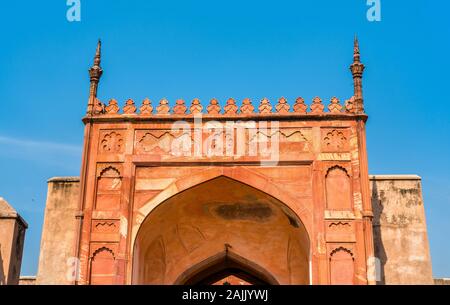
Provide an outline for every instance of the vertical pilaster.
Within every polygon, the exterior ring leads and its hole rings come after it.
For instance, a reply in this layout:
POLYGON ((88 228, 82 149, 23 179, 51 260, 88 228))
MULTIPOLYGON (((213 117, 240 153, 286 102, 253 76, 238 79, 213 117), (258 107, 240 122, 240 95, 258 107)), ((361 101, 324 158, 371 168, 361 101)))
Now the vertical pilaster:
MULTIPOLYGON (((367 273, 375 271, 372 265, 374 262, 374 255, 373 232, 372 222, 373 216, 370 193, 367 152, 366 141, 365 122, 360 119, 357 124, 359 156, 360 172, 360 178, 362 201, 362 213, 365 244, 365 256, 367 269, 367 273)), ((376 284, 375 278, 375 274, 367 274, 368 284, 376 284)))

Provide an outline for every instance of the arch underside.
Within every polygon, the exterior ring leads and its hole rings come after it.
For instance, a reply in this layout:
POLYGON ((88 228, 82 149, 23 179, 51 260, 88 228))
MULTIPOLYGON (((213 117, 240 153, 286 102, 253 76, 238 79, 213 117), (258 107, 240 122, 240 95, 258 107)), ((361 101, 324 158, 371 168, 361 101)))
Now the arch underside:
POLYGON ((143 221, 136 236, 134 247, 132 283, 137 284, 208 284, 234 281, 252 284, 309 284, 309 261, 310 241, 305 227, 297 215, 284 203, 258 189, 224 176, 220 176, 183 191, 169 198, 156 207, 143 221))

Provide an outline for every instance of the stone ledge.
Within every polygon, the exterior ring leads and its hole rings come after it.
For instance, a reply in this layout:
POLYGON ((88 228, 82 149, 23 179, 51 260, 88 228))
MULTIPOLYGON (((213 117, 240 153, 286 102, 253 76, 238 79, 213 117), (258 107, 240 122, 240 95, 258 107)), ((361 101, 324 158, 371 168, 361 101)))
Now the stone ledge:
POLYGON ((58 183, 75 182, 80 182, 80 178, 76 176, 69 176, 67 177, 53 177, 47 180, 47 183, 51 183, 53 182, 58 183))
POLYGON ((421 180, 421 177, 417 175, 369 175, 369 179, 372 180, 414 180, 421 180))
POLYGON ((19 285, 36 285, 36 276, 20 276, 19 279, 19 285))
POLYGON ((450 285, 450 278, 435 278, 434 280, 434 284, 437 285, 450 285))

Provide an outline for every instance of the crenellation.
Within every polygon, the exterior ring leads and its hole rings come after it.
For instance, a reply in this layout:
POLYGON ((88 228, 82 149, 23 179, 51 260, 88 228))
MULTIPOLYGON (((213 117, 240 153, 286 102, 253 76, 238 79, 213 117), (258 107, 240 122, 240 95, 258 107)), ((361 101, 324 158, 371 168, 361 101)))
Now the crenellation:
POLYGON ((126 100, 122 110, 116 99, 111 98, 106 105, 97 99, 94 108, 95 110, 93 115, 97 117, 106 116, 118 116, 130 114, 135 114, 143 116, 153 116, 161 114, 169 114, 187 116, 191 116, 195 114, 210 114, 223 116, 232 115, 265 115, 269 114, 278 115, 284 115, 288 114, 295 115, 319 115, 333 116, 345 114, 356 115, 353 106, 354 96, 346 101, 344 107, 338 98, 332 97, 328 105, 324 105, 322 101, 319 97, 315 97, 309 107, 303 98, 299 97, 296 99, 292 107, 286 98, 282 97, 273 105, 268 98, 262 98, 257 108, 252 103, 251 99, 247 98, 243 99, 242 104, 238 106, 235 99, 231 98, 227 99, 223 112, 220 106, 219 101, 213 97, 205 108, 198 98, 194 98, 189 108, 183 99, 176 100, 174 106, 170 107, 168 99, 161 99, 155 113, 150 99, 144 99, 138 110, 133 99, 126 100))

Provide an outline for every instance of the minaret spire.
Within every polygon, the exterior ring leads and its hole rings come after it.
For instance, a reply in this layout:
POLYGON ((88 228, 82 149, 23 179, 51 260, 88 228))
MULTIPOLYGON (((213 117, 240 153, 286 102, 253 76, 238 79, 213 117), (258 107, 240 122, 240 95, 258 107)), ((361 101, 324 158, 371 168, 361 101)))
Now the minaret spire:
POLYGON ((102 68, 100 67, 101 59, 101 41, 99 38, 98 42, 93 65, 89 70, 90 80, 90 91, 88 105, 87 114, 90 115, 94 114, 96 112, 95 108, 97 101, 97 94, 98 84, 103 72, 102 68))
POLYGON ((360 52, 358 39, 356 35, 355 34, 354 43, 354 62, 360 62, 360 52))
POLYGON ((362 79, 363 73, 365 66, 361 63, 360 56, 360 52, 358 38, 355 36, 354 42, 353 61, 352 65, 350 67, 353 76, 354 84, 354 109, 355 113, 364 113, 364 107, 362 93, 362 79))

